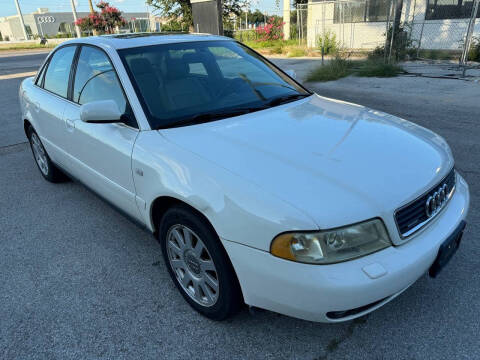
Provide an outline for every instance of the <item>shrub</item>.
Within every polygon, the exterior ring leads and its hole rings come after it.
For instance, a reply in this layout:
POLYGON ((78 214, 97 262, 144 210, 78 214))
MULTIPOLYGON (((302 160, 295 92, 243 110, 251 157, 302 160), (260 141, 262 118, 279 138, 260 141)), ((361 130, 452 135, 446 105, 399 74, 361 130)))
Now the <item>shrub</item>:
POLYGON ((278 40, 282 40, 284 35, 283 32, 283 23, 281 19, 277 17, 270 17, 265 25, 257 28, 256 31, 259 41, 278 40))
POLYGON ((480 62, 480 37, 474 37, 473 40, 472 45, 469 51, 469 54, 468 59, 471 61, 476 61, 480 62))
POLYGON ((334 54, 338 52, 339 48, 339 43, 336 39, 336 34, 330 30, 327 30, 323 36, 321 35, 317 37, 316 42, 317 46, 321 51, 323 46, 323 54, 325 55, 334 54))
POLYGON ((256 41, 258 39, 257 32, 254 30, 239 30, 234 33, 234 38, 242 42, 252 41, 256 41))
POLYGON ((122 17, 122 13, 117 8, 110 6, 108 2, 101 1, 95 5, 102 11, 100 13, 96 12, 91 13, 87 16, 83 18, 79 18, 75 23, 75 25, 78 25, 82 31, 96 30, 101 33, 105 33, 110 34, 114 33, 115 27, 120 26, 124 26, 127 24, 126 20, 122 17))
POLYGON ((352 73, 352 62, 344 58, 337 56, 326 64, 315 69, 307 75, 307 81, 317 81, 322 82, 336 80, 347 76, 352 73))
POLYGON ((393 33, 393 41, 391 54, 394 61, 404 60, 407 56, 414 56, 415 52, 412 48, 412 43, 413 43, 409 37, 408 26, 400 23, 400 26, 396 28, 394 32, 392 30, 392 25, 389 29, 386 35, 386 40, 385 44, 374 49, 367 57, 371 60, 376 60, 385 57, 385 51, 388 55, 390 52, 390 46, 393 33))

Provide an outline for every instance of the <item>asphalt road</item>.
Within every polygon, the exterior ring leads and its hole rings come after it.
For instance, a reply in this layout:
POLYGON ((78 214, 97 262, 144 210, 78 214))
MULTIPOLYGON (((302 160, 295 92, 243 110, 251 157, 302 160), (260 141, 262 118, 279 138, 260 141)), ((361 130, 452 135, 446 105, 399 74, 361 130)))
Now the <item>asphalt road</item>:
MULTIPOLYGON (((175 288, 162 261, 159 246, 152 236, 132 223, 80 185, 72 182, 54 185, 43 180, 35 165, 24 136, 20 117, 17 91, 21 78, 0 80, 0 237, 0 359, 196 359, 200 358, 239 359, 480 359, 480 269, 479 224, 480 163, 479 85, 433 81, 426 84, 424 79, 399 78, 392 80, 353 79, 320 85, 308 85, 322 94, 362 104, 399 115, 428 127, 444 136, 452 146, 458 168, 471 185, 472 205, 462 246, 443 273, 435 281, 425 276, 392 302, 371 314, 356 321, 335 325, 311 323, 264 311, 252 315, 246 310, 227 322, 212 322, 192 311, 175 288)), ((10 58, 0 56, 0 75, 35 70, 45 54, 10 58)), ((296 68, 300 74, 309 62, 277 61, 283 66, 296 68)))

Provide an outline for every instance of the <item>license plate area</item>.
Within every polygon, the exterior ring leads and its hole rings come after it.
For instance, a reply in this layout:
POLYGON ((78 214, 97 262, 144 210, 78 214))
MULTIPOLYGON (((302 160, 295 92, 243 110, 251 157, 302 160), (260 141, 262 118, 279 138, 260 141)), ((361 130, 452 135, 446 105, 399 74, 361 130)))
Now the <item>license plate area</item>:
POLYGON ((454 254, 457 250, 460 244, 465 226, 466 226, 466 222, 462 221, 452 234, 442 243, 440 247, 436 258, 429 270, 429 275, 434 278, 435 278, 450 260, 454 254))

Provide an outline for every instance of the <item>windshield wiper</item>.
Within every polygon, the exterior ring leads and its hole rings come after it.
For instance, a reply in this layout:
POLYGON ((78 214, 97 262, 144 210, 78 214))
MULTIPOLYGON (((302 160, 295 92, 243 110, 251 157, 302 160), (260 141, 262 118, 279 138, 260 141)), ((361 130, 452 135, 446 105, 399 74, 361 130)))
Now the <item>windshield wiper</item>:
POLYGON ((260 109, 255 107, 249 108, 239 108, 231 110, 207 113, 202 113, 183 119, 176 121, 172 124, 167 125, 158 127, 157 129, 169 128, 186 126, 199 124, 222 119, 230 117, 242 115, 260 109))
POLYGON ((193 116, 178 120, 170 124, 158 126, 156 130, 178 127, 193 125, 204 123, 227 118, 262 110, 275 106, 297 100, 302 98, 311 96, 311 94, 292 94, 288 95, 282 96, 269 100, 258 106, 235 108, 235 109, 206 113, 201 113, 193 116))
POLYGON ((289 95, 281 96, 274 98, 270 100, 265 103, 265 107, 271 107, 276 106, 290 102, 303 98, 311 96, 311 94, 291 94, 289 95))

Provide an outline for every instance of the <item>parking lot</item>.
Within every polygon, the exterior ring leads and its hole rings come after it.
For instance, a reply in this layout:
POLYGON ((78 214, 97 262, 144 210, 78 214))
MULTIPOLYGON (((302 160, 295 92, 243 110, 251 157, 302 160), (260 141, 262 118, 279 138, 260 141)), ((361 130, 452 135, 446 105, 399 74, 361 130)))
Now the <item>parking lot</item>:
MULTIPOLYGON (((342 324, 320 324, 294 319, 266 311, 251 313, 246 309, 226 322, 213 322, 194 312, 183 299, 170 279, 161 257, 160 248, 153 236, 136 225, 77 183, 52 184, 44 181, 37 169, 24 135, 18 100, 18 88, 22 78, 19 74, 35 71, 47 53, 14 55, 0 55, 0 227, 0 359, 196 359, 200 358, 243 359, 480 359, 480 248, 479 244, 480 220, 480 83, 456 80, 401 77, 392 79, 348 78, 329 83, 307 85, 319 94, 357 103, 392 113, 427 127, 445 137, 452 147, 458 169, 470 185, 471 207, 467 226, 461 247, 450 263, 435 281, 425 276, 393 301, 368 316, 342 324)), ((308 60, 276 60, 283 69, 295 68, 301 79, 310 66, 308 60)))

